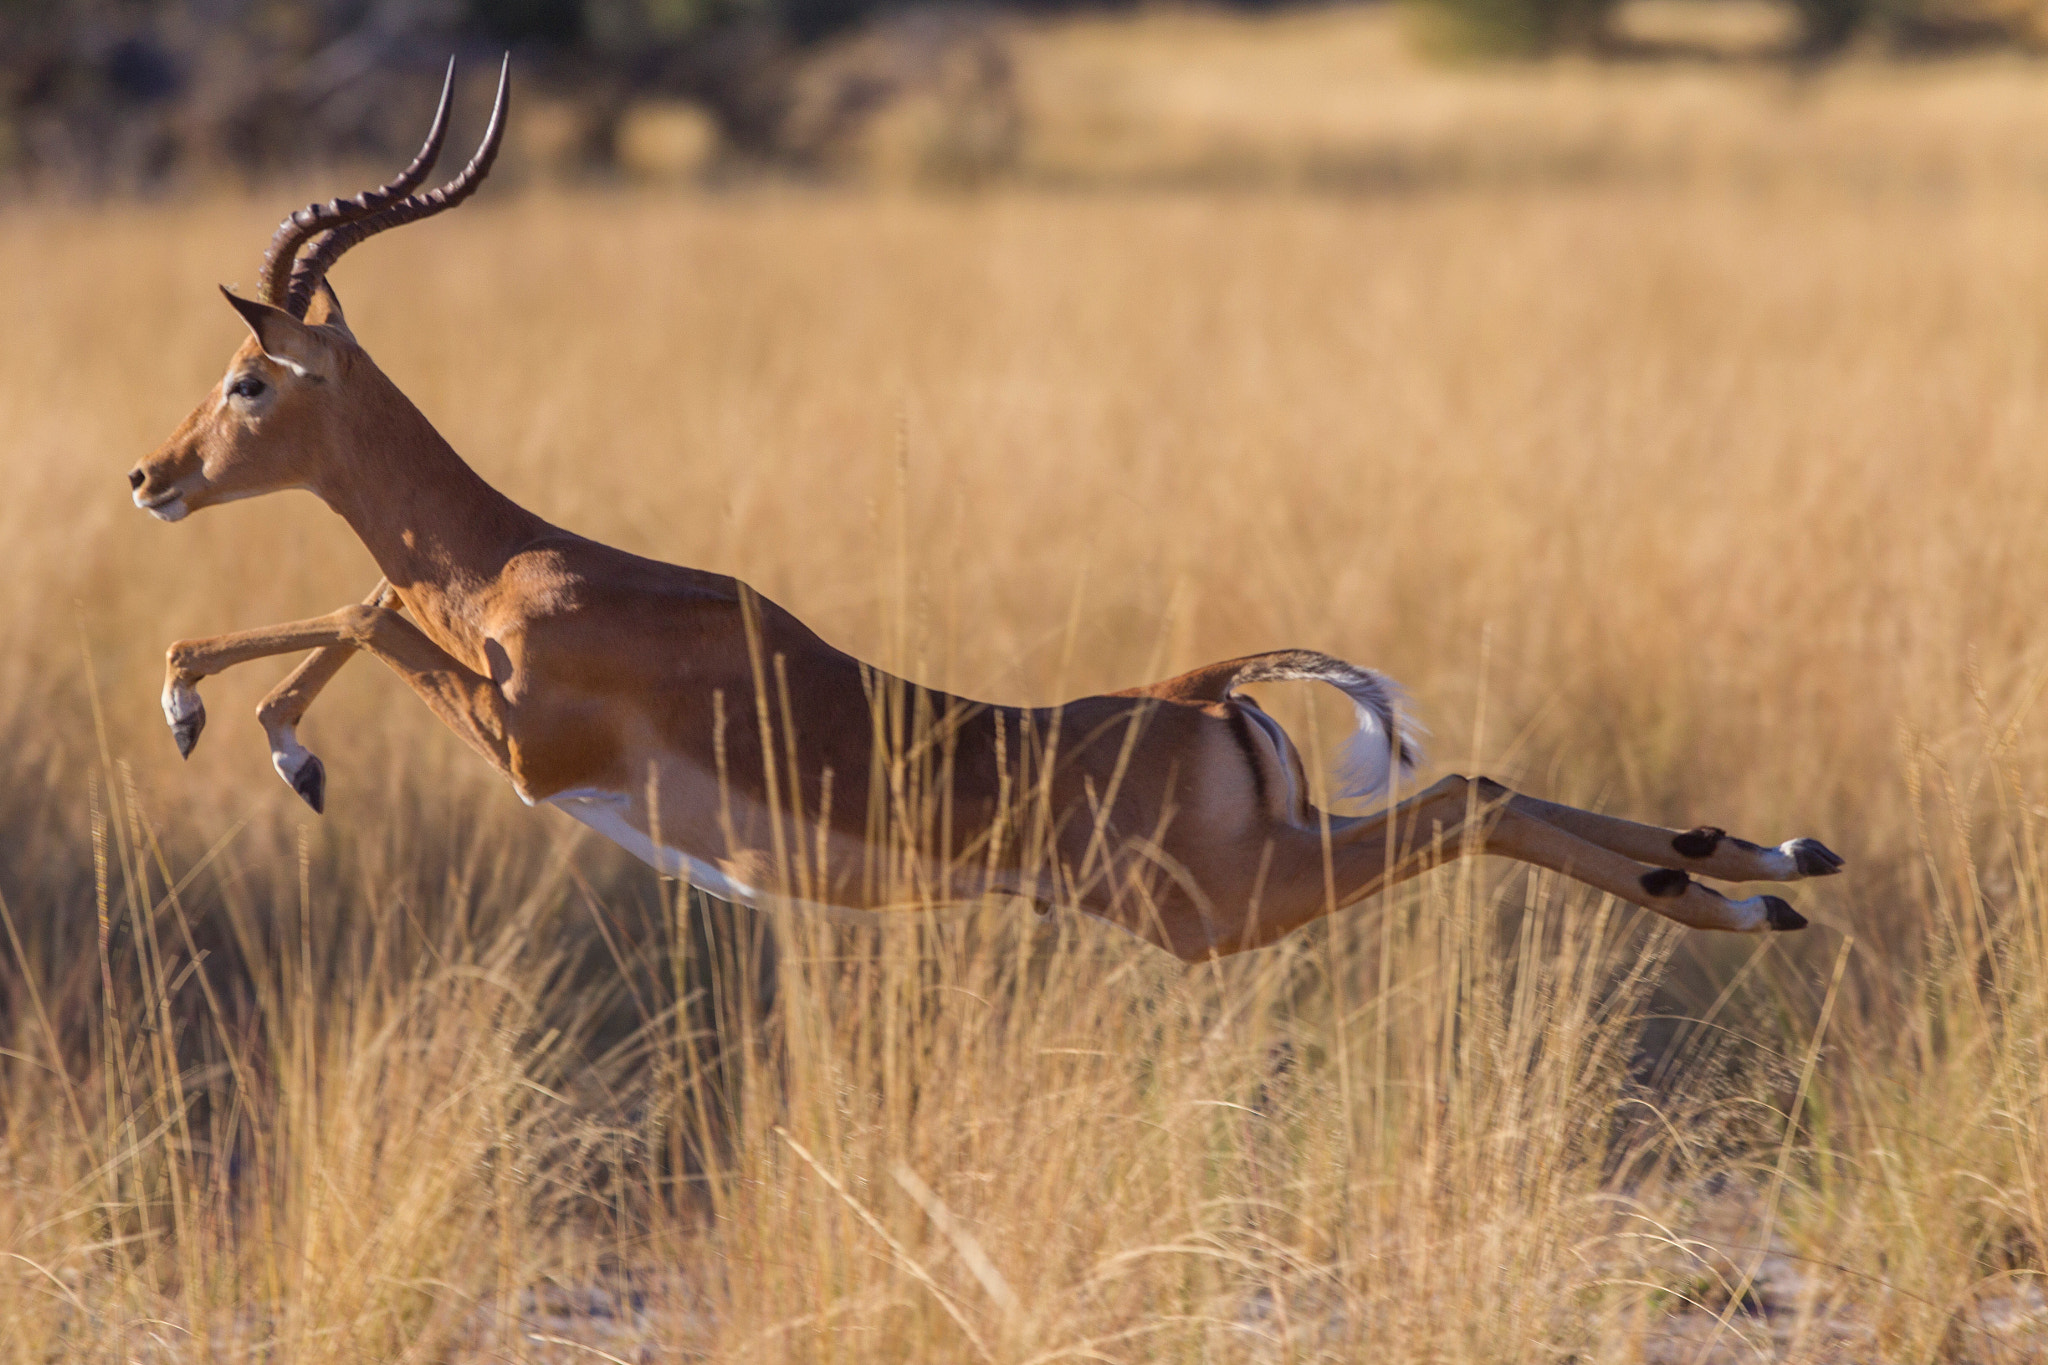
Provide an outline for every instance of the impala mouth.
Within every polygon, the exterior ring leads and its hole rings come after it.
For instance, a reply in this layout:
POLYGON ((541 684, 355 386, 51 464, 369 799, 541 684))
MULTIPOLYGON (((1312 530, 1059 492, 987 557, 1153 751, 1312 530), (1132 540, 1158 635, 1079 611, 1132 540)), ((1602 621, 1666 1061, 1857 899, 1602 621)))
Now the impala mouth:
POLYGON ((181 490, 174 488, 152 498, 146 498, 139 489, 133 495, 133 501, 137 507, 168 523, 174 523, 183 519, 190 511, 185 502, 185 495, 181 490))

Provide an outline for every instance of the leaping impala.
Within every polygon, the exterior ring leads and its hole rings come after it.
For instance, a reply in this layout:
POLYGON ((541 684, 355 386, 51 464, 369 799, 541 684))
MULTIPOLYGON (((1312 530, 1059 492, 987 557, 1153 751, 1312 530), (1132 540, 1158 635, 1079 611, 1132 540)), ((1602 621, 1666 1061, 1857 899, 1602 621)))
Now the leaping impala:
POLYGON ((195 684, 237 663, 311 648, 314 652, 259 707, 277 771, 317 812, 324 807, 324 770, 294 731, 318 691, 359 648, 391 667, 530 804, 553 805, 654 865, 721 897, 868 910, 1002 893, 1097 914, 1190 961, 1266 944, 1331 911, 1464 853, 1493 853, 1559 872, 1690 927, 1738 931, 1800 929, 1806 920, 1775 895, 1732 899, 1692 879, 1787 881, 1839 872, 1842 860, 1809 838, 1765 848, 1706 827, 1679 833, 1522 796, 1484 778, 1449 777, 1394 808, 1368 817, 1337 817, 1310 804, 1301 758, 1285 732, 1239 687, 1284 679, 1327 682, 1355 704, 1361 797, 1387 791, 1419 758, 1390 680, 1326 655, 1296 649, 1213 664, 1163 682, 1043 709, 970 702, 899 681, 847 655, 735 579, 648 560, 572 534, 513 504, 468 467, 357 344, 325 275, 347 249, 368 236, 460 204, 487 175, 505 129, 509 72, 502 72, 489 128, 473 160, 442 188, 417 194, 443 143, 453 66, 421 155, 388 186, 290 214, 271 240, 257 301, 227 296, 250 328, 218 387, 129 477, 136 505, 169 522, 210 505, 292 488, 310 490, 351 525, 384 574, 369 600, 312 619, 171 645, 162 704, 181 752, 189 756, 206 718, 195 684))

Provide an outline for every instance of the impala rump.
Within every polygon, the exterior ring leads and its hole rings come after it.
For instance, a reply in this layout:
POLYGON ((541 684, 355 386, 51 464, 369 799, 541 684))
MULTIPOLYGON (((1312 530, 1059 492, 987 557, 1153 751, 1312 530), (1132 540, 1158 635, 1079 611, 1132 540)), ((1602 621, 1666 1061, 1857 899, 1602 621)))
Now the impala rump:
MULTIPOLYGON (((1224 688, 1223 696, 1234 699, 1236 687, 1248 684, 1288 681, 1326 682, 1345 694, 1353 704, 1357 726, 1346 742, 1339 769, 1340 785, 1334 794, 1340 799, 1370 799, 1388 793, 1398 780, 1408 778, 1423 760, 1420 738, 1426 731, 1405 706, 1405 695, 1399 684, 1383 674, 1313 650, 1286 650, 1244 660, 1224 688)), ((1272 722, 1261 709, 1256 717, 1270 727, 1272 722)))

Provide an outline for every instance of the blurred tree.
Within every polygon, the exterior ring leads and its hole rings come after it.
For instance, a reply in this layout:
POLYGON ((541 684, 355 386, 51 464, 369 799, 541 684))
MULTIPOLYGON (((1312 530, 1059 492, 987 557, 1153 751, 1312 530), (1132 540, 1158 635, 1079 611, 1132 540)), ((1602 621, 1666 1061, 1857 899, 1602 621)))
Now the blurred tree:
POLYGON ((1426 16, 1425 31, 1429 45, 1453 52, 1503 56, 1539 56, 1566 50, 1598 52, 1607 46, 1611 18, 1621 0, 1415 0, 1426 16))
POLYGON ((1878 9, 1877 0, 1791 0, 1801 22, 1800 55, 1807 58, 1827 57, 1840 52, 1866 27, 1878 9))
POLYGON ((1808 61, 1832 58, 1866 37, 1897 53, 1916 54, 2000 47, 2039 51, 2048 39, 2048 0, 1789 0, 1799 17, 1801 37, 1795 56, 1808 61))
MULTIPOLYGON (((592 167, 616 165, 622 124, 635 103, 651 96, 692 102, 708 113, 729 156, 790 161, 813 159, 821 145, 918 80, 939 78, 938 48, 986 52, 997 41, 990 23, 959 6, 942 22, 884 0, 155 0, 0 0, 0 169, 32 178, 56 174, 97 183, 147 183, 195 161, 212 160, 252 173, 304 158, 399 154, 416 135, 450 50, 485 60, 507 46, 515 51, 527 91, 544 91, 575 110, 577 152, 592 167), (846 33, 880 18, 910 52, 856 67, 835 63, 837 85, 823 94, 805 87, 820 51, 846 33)), ((1009 64, 997 58, 977 64, 990 81, 1007 83, 1009 64)))
MULTIPOLYGON (((31 180, 55 176, 103 185, 148 184, 185 167, 212 162, 255 174, 301 159, 402 155, 418 131, 448 52, 466 52, 474 69, 508 46, 516 52, 525 91, 544 93, 573 112, 573 148, 582 165, 600 169, 619 165, 622 132, 635 105, 650 98, 687 101, 709 116, 726 157, 820 165, 876 111, 910 90, 936 91, 976 133, 945 156, 997 160, 1015 145, 1019 115, 1001 28, 977 0, 212 0, 0 0, 0 176, 31 180)), ((2048 0, 1786 0, 1801 17, 1800 59, 1826 60, 1868 32, 1906 49, 1993 43, 2039 44, 2048 27, 2048 0)), ((1512 56, 1569 50, 1612 54, 1611 22, 1621 0, 1410 0, 1430 18, 1426 30, 1438 46, 1512 56)), ((1007 0, 1013 9, 1120 8, 1135 0, 1007 0)), ((1272 8, 1292 0, 1229 0, 1243 8, 1272 8)))

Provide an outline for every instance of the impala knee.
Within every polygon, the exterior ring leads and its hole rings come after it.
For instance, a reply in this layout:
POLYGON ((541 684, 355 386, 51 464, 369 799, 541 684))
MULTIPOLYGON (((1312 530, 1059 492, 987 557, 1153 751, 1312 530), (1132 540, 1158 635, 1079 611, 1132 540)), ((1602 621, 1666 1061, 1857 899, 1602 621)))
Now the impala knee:
POLYGON ((296 724, 300 716, 289 697, 274 695, 264 699, 255 709, 255 717, 260 726, 268 733, 274 733, 280 729, 288 728, 296 724))
POLYGON ((344 642, 359 646, 369 643, 390 612, 388 608, 365 603, 340 608, 333 617, 338 634, 344 642))

